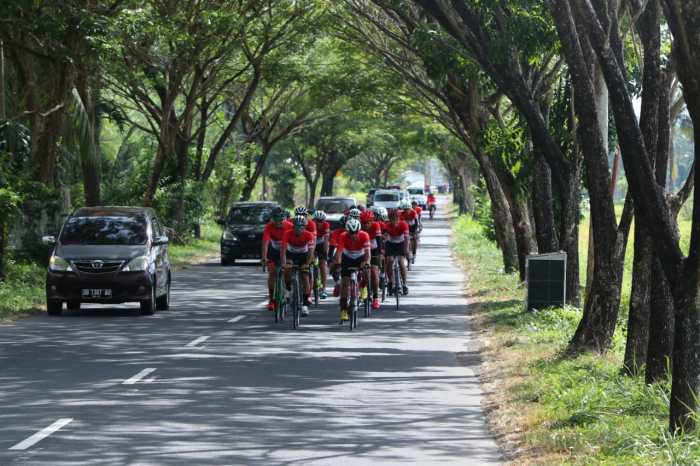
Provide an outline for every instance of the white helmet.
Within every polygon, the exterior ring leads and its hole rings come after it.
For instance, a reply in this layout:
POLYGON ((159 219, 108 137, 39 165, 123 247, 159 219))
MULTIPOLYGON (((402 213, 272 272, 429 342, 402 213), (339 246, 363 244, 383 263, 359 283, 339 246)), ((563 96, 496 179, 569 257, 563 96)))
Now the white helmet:
POLYGON ((361 225, 359 221, 355 218, 350 217, 347 221, 345 225, 346 230, 350 233, 356 233, 361 230, 361 225))
POLYGON ((313 219, 322 222, 326 220, 326 213, 322 210, 316 210, 313 215, 313 219))

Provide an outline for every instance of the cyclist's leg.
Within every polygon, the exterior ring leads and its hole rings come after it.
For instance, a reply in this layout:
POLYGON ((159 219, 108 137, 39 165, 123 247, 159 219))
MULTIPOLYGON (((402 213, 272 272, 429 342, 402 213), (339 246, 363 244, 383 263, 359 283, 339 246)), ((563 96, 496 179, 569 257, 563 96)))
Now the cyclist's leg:
POLYGON ((373 295, 372 298, 377 300, 379 293, 379 274, 380 256, 378 251, 376 254, 372 256, 371 261, 370 279, 371 279, 373 295))
MULTIPOLYGON (((406 285, 407 269, 407 259, 405 255, 406 254, 401 253, 399 256, 399 260, 401 277, 404 286, 406 285)), ((401 247, 403 248, 403 244, 401 247)))
POLYGON ((269 301, 273 303, 274 297, 274 292, 276 277, 276 266, 271 261, 267 266, 268 272, 268 276, 267 280, 269 297, 269 301))
POLYGON ((327 280, 327 256, 326 252, 322 247, 319 259, 319 270, 320 272, 321 292, 324 292, 327 280))

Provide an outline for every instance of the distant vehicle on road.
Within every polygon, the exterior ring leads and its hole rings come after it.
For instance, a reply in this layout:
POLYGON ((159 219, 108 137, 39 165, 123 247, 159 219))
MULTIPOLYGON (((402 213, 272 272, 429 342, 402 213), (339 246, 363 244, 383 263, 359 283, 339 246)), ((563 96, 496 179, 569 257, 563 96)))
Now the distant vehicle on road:
POLYGON ((401 200, 402 200, 401 191, 396 190, 392 189, 382 189, 376 191, 373 197, 373 206, 378 207, 383 207, 387 209, 393 209, 398 208, 401 200))
POLYGON ((237 202, 232 205, 227 216, 217 221, 224 229, 220 240, 221 265, 232 265, 239 259, 259 259, 261 255, 263 230, 266 223, 270 220, 271 212, 278 204, 274 202, 237 202))
POLYGON ((427 197, 424 188, 418 187, 409 187, 407 190, 410 196, 410 201, 416 201, 422 209, 427 209, 427 197))
POLYGON ((366 201, 366 207, 371 207, 373 204, 373 199, 374 195, 378 188, 373 188, 368 191, 366 201))
POLYGON ((44 236, 43 243, 54 247, 46 274, 46 296, 47 310, 50 315, 61 315, 64 301, 70 310, 79 310, 82 303, 94 303, 109 304, 139 301, 141 314, 150 315, 157 310, 169 309, 171 270, 168 255, 168 238, 165 230, 152 209, 139 207, 91 207, 78 209, 67 218, 58 237, 44 236))
POLYGON ((346 210, 357 206, 357 202, 355 198, 351 197, 322 197, 317 200, 315 207, 316 210, 323 210, 327 215, 327 221, 331 224, 331 228, 335 229, 340 227, 340 220, 346 210))

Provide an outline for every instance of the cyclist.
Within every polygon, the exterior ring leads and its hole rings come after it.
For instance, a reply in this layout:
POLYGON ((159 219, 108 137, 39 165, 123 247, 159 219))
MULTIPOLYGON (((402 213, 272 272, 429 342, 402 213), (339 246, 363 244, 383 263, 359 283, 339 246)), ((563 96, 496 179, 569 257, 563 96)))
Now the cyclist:
POLYGON ((411 206, 408 201, 404 201, 401 206, 402 210, 401 217, 409 226, 411 252, 415 249, 416 253, 419 245, 419 234, 422 228, 418 214, 411 206))
POLYGON ((329 238, 329 260, 332 266, 331 269, 331 273, 333 277, 335 285, 334 284, 333 296, 338 297, 340 293, 339 274, 335 267, 335 255, 339 238, 345 231, 346 216, 342 216, 339 221, 340 226, 332 231, 329 238))
POLYGON ((295 210, 294 216, 303 216, 307 219, 307 223, 306 230, 311 232, 315 237, 317 233, 316 223, 313 220, 309 219, 309 212, 305 206, 298 206, 295 210))
POLYGON ((280 252, 283 238, 286 231, 293 228, 292 223, 286 220, 286 213, 281 207, 275 207, 271 214, 271 221, 264 226, 261 258, 261 263, 268 266, 268 282, 269 302, 267 307, 269 311, 274 311, 274 289, 276 278, 276 268, 282 264, 280 256, 280 252))
POLYGON ((370 239, 371 259, 371 276, 373 296, 372 297, 372 308, 376 310, 380 308, 379 297, 379 267, 380 267, 383 242, 382 230, 379 222, 374 221, 374 214, 370 211, 364 211, 361 215, 362 230, 368 233, 370 239))
POLYGON ((436 204, 436 198, 435 196, 431 191, 427 196, 428 209, 430 213, 432 219, 432 216, 435 212, 437 207, 436 204))
POLYGON ((354 207, 350 209, 349 208, 347 215, 348 218, 353 218, 359 221, 361 213, 360 209, 356 208, 358 207, 354 207))
POLYGON ((385 238, 385 255, 387 260, 385 260, 385 273, 389 283, 389 293, 393 293, 392 274, 392 258, 398 257, 400 268, 400 272, 403 283, 402 291, 404 295, 408 295, 408 288, 406 284, 406 264, 405 259, 409 254, 409 227, 407 223, 400 219, 400 215, 398 209, 389 209, 388 214, 389 220, 383 227, 385 238))
POLYGON ((359 268, 369 265, 371 255, 370 250, 370 237, 366 232, 362 231, 360 222, 357 219, 351 218, 346 222, 346 232, 340 235, 335 258, 336 267, 340 266, 341 270, 341 295, 340 299, 341 317, 341 321, 345 321, 349 320, 348 310, 348 289, 350 273, 350 268, 359 268))
POLYGON ((294 217, 293 228, 288 230, 284 233, 281 250, 281 263, 285 264, 285 277, 287 292, 291 292, 291 266, 296 265, 301 267, 301 272, 303 287, 303 297, 302 316, 308 316, 308 309, 310 305, 310 294, 311 290, 309 276, 309 266, 313 257, 315 246, 315 235, 307 230, 308 221, 306 216, 300 215, 294 217))
POLYGON ((413 200, 411 203, 411 206, 414 211, 416 211, 418 217, 419 223, 420 221, 422 225, 422 213, 423 209, 420 206, 417 201, 413 200))
POLYGON ((320 278, 322 286, 321 287, 320 298, 324 299, 328 298, 325 289, 327 278, 327 265, 329 249, 330 224, 326 219, 326 215, 324 211, 320 210, 316 210, 313 215, 313 220, 316 225, 317 231, 315 253, 319 260, 320 278))

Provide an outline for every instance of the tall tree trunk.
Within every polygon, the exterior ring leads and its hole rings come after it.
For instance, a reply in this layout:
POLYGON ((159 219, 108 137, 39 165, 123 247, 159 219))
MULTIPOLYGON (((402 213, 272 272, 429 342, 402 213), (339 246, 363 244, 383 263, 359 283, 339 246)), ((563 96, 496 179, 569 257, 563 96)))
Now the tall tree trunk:
POLYGON ((332 165, 327 167, 322 170, 322 182, 320 196, 332 196, 334 189, 334 183, 336 175, 339 169, 335 164, 330 164, 332 165))
POLYGON ((586 298, 582 318, 569 346, 571 351, 590 350, 602 352, 609 348, 617 322, 624 255, 620 249, 617 226, 610 188, 610 177, 607 156, 598 123, 594 88, 589 65, 594 61, 588 41, 581 42, 567 0, 557 0, 551 8, 566 60, 571 70, 573 85, 576 93, 575 110, 579 119, 578 134, 587 170, 587 185, 591 199, 591 213, 593 230, 596 239, 594 253, 595 267, 590 293, 586 298))
POLYGON ((240 200, 242 201, 246 201, 250 200, 257 181, 261 175, 272 147, 263 142, 262 145, 262 152, 259 159, 255 163, 254 167, 247 178, 241 193, 240 200))
POLYGON ((650 303, 651 295, 651 270, 654 263, 653 256, 653 245, 651 237, 645 225, 639 221, 635 221, 634 242, 634 257, 632 277, 632 288, 630 296, 627 335, 623 369, 630 375, 638 374, 644 365, 648 364, 647 351, 649 336, 650 303))
POLYGON ((559 251, 559 246, 557 238, 553 207, 554 203, 552 192, 551 175, 551 170, 544 159, 538 151, 534 151, 535 159, 535 172, 533 182, 534 187, 533 192, 534 199, 533 206, 533 213, 535 220, 535 225, 536 237, 539 253, 559 251))

